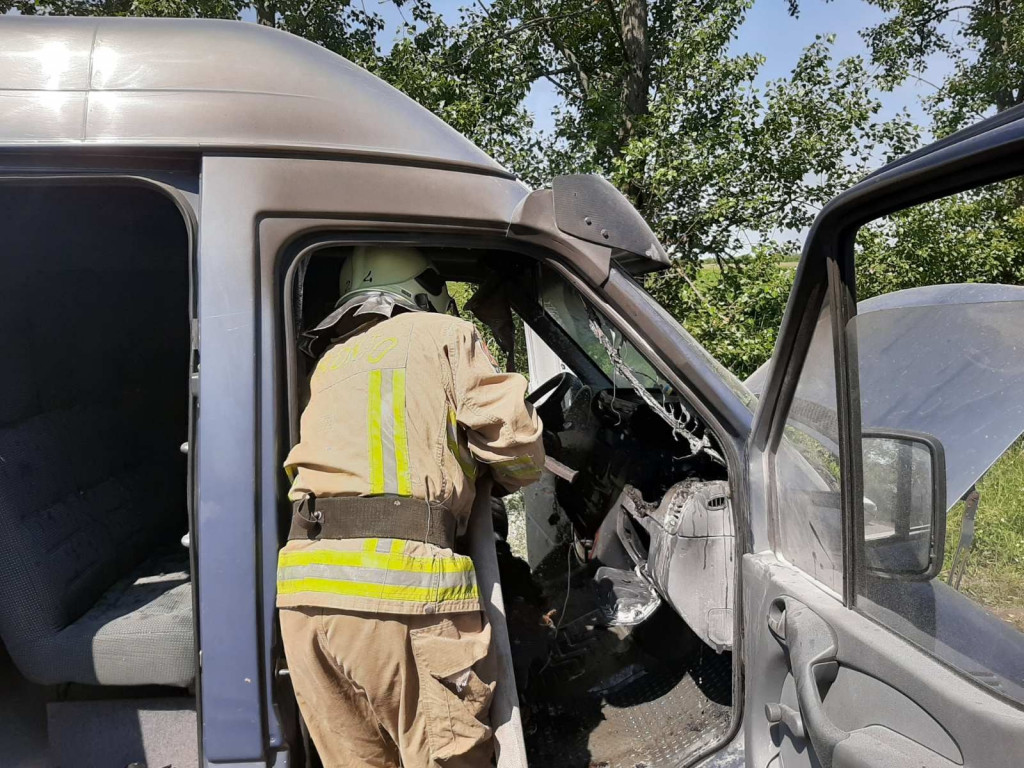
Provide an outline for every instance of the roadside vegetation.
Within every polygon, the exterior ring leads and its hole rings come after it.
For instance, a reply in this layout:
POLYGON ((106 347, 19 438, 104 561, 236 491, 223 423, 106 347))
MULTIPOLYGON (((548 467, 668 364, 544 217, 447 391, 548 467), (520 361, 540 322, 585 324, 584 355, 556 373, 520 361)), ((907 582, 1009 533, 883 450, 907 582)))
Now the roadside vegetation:
MULTIPOLYGON (((977 485, 979 504, 976 516, 976 534, 967 564, 959 589, 1024 632, 1024 441, 1019 441, 1004 454, 977 485)), ((965 503, 959 502, 949 511, 944 567, 940 578, 947 580, 958 544, 965 503)))

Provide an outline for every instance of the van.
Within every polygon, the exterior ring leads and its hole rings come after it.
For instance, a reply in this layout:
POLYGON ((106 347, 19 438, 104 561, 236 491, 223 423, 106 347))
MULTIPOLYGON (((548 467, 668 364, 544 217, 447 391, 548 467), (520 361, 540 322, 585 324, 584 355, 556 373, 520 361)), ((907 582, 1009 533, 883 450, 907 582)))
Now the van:
POLYGON ((663 766, 1017 768, 1024 763, 1024 635, 953 587, 942 569, 948 510, 1024 430, 1024 298, 1015 286, 941 286, 855 302, 853 235, 866 223, 893 211, 1024 172, 1024 112, 1014 109, 888 166, 829 204, 808 236, 772 361, 745 383, 732 376, 647 294, 638 278, 670 264, 664 248, 628 201, 600 177, 567 175, 533 191, 440 120, 378 79, 328 51, 279 31, 237 22, 3 17, 0 30, 0 487, 0 763, 6 766, 317 766, 295 704, 275 618, 276 559, 291 516, 282 461, 294 442, 312 363, 303 344, 334 304, 341 264, 356 244, 401 244, 421 247, 468 298, 462 313, 488 327, 508 365, 527 354, 533 401, 545 423, 549 471, 520 498, 475 512, 473 552, 483 567, 501 674, 494 713, 498 766, 663 766))

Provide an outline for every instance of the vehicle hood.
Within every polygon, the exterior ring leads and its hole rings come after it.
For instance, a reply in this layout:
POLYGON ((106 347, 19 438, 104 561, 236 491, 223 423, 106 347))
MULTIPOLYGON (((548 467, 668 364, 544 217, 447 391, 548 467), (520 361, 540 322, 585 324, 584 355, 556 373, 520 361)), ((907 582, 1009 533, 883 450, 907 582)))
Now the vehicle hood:
MULTIPOLYGON (((857 315, 846 327, 851 351, 855 350, 859 360, 862 421, 866 428, 913 430, 937 437, 944 446, 947 471, 947 500, 952 507, 1024 431, 1024 287, 999 285, 961 284, 907 289, 859 302, 857 315)), ((835 446, 837 434, 832 349, 827 333, 815 333, 791 415, 819 439, 835 446)), ((767 363, 748 378, 745 384, 759 397, 766 383, 767 363)))

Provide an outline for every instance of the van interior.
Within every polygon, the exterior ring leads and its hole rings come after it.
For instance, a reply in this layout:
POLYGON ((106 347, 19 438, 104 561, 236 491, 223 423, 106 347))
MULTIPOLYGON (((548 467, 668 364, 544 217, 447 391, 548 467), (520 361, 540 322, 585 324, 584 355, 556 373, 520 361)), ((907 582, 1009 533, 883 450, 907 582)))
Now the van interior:
MULTIPOLYGON (((726 738, 732 727, 734 684, 732 651, 735 541, 726 465, 714 436, 650 361, 560 273, 531 257, 496 249, 435 247, 427 252, 445 279, 464 288, 460 315, 479 324, 497 358, 543 380, 531 381, 531 398, 545 423, 545 450, 552 462, 540 482, 492 506, 502 584, 527 753, 532 765, 574 768, 679 765, 726 738), (528 330, 529 372, 523 362, 524 323, 528 330)), ((338 273, 349 248, 326 245, 300 260, 290 291, 290 340, 298 346, 333 309, 338 296, 338 273)), ((307 396, 303 385, 315 364, 315 355, 291 355, 292 441, 297 438, 296 418, 307 396)))
POLYGON ((188 439, 189 287, 189 239, 185 221, 175 202, 156 189, 123 183, 11 182, 0 185, 0 205, 5 223, 0 265, 0 598, 0 753, 8 766, 142 765, 197 765, 197 738, 194 700, 195 656, 187 510, 187 459, 181 448, 188 439))

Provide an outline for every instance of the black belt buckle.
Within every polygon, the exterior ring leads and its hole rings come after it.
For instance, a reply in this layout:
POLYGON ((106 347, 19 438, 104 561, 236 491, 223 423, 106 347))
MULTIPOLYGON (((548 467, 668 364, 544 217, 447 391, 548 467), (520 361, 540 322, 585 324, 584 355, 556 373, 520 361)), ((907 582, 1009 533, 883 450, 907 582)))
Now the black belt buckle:
POLYGON ((319 539, 322 532, 323 513, 315 508, 315 497, 311 495, 305 498, 299 505, 295 515, 298 525, 306 532, 307 536, 310 540, 314 540, 319 539))

